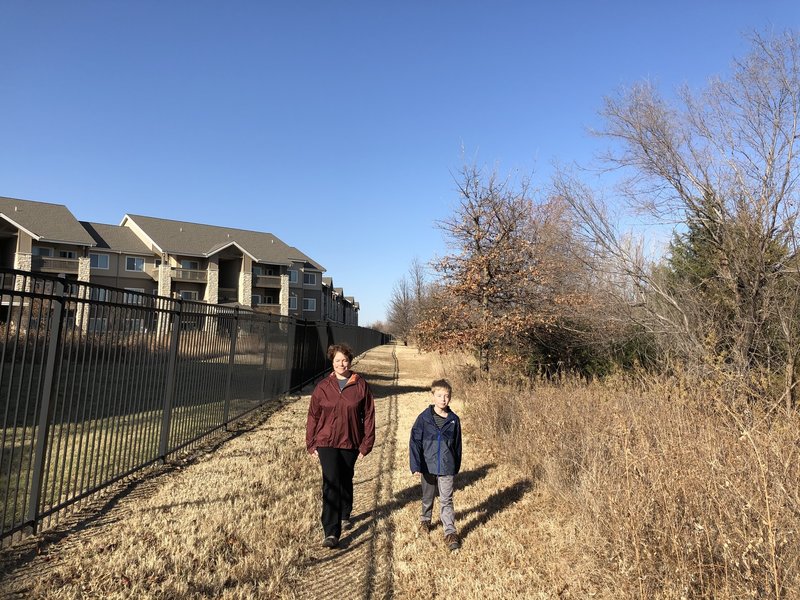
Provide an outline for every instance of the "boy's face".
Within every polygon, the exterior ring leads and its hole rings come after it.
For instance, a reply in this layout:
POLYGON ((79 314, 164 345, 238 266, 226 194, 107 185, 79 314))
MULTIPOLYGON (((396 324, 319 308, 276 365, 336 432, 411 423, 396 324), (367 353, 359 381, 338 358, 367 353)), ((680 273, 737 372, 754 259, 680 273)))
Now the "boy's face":
POLYGON ((447 389, 443 388, 435 388, 432 393, 433 395, 434 405, 441 410, 445 409, 449 405, 450 399, 450 393, 447 389))

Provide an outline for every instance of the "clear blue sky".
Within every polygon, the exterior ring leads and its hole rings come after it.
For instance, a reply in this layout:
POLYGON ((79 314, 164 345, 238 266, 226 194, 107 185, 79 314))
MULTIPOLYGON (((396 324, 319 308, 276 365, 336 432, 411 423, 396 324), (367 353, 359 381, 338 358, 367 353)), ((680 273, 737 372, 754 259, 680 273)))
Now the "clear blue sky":
POLYGON ((446 251, 436 221, 448 217, 456 203, 453 175, 466 160, 506 172, 534 173, 534 183, 544 185, 552 161, 588 163, 601 142, 587 135, 604 98, 622 85, 647 77, 668 91, 685 82, 697 88, 748 49, 742 33, 800 28, 800 3, 796 0, 717 0, 540 2, 528 1, 228 1, 180 0, 80 1, 0 0, 0 195, 65 204, 79 219, 118 224, 125 212, 271 232, 324 265, 335 283, 360 302, 362 325, 384 318, 392 285, 406 273, 413 257, 425 262, 446 251))

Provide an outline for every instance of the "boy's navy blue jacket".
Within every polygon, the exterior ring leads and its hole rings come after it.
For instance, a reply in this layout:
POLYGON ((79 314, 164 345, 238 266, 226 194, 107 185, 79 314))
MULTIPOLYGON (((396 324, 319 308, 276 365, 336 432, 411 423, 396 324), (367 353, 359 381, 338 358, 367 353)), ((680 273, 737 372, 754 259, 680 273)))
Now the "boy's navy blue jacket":
POLYGON ((417 472, 435 475, 456 475, 460 470, 462 451, 461 428, 459 417, 450 410, 441 429, 436 426, 433 416, 433 404, 418 416, 411 430, 410 443, 410 467, 412 473, 417 472))

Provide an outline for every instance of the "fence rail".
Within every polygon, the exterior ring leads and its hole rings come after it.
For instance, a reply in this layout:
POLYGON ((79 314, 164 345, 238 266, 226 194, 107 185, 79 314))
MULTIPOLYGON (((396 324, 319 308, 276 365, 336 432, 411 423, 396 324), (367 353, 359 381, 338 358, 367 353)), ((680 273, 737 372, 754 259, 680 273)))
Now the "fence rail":
POLYGON ((358 354, 387 341, 382 333, 370 329, 325 322, 311 322, 232 308, 161 297, 9 269, 0 269, 0 408, 3 427, 0 442, 0 538, 4 543, 17 536, 52 524, 66 508, 114 482, 186 448, 269 401, 314 379, 326 369, 325 350, 330 343, 345 342, 358 354))

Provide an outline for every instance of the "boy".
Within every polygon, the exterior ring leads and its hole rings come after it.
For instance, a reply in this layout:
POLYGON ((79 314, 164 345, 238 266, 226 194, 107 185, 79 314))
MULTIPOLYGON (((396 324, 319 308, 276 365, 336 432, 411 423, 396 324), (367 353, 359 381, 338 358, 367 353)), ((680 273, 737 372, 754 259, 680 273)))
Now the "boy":
POLYGON ((451 551, 460 548, 460 541, 455 526, 455 515, 453 505, 453 489, 454 477, 460 470, 462 445, 460 419, 449 407, 452 388, 448 381, 441 379, 431 383, 433 403, 418 416, 411 430, 410 443, 410 467, 413 476, 420 474, 422 489, 422 508, 419 530, 427 535, 430 531, 432 511, 435 496, 438 491, 440 506, 440 516, 447 546, 451 551))

